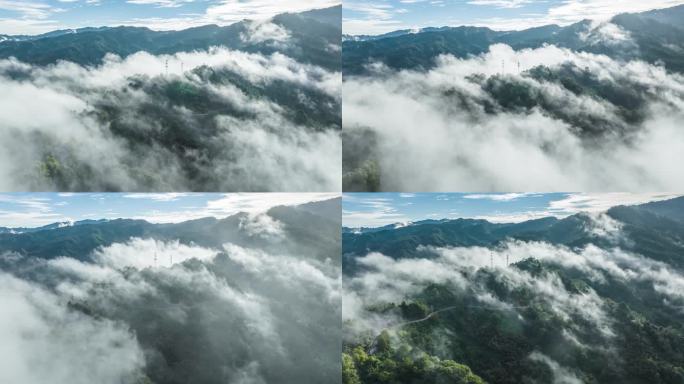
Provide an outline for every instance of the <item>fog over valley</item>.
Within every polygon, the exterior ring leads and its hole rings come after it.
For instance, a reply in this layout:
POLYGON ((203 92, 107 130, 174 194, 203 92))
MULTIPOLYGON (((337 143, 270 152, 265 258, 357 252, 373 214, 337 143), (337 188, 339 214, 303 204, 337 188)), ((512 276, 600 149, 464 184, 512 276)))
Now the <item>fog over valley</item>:
POLYGON ((684 200, 680 198, 632 206, 615 206, 603 212, 575 214, 562 219, 549 217, 512 224, 473 219, 429 220, 401 226, 343 232, 343 310, 344 334, 343 375, 348 382, 375 383, 397 380, 401 382, 514 383, 591 383, 595 382, 670 383, 682 381, 682 350, 684 309, 682 247, 684 235, 684 200))
POLYGON ((180 31, 161 32, 135 27, 87 29, 75 33, 41 36, 28 40, 18 38, 0 42, 0 87, 8 96, 0 106, 0 163, 0 188, 6 191, 48 190, 79 191, 328 191, 340 190, 341 122, 340 24, 334 21, 341 8, 336 7, 297 14, 282 14, 267 20, 244 21, 225 27, 211 25, 180 31))
POLYGON ((28 383, 203 383, 340 382, 341 300, 339 218, 339 198, 293 206, 276 206, 263 213, 239 213, 220 220, 212 217, 175 224, 152 224, 146 221, 125 219, 78 223, 56 228, 0 234, 0 294, 4 299, 0 354, 9 365, 0 372, 0 381, 28 383))
POLYGON ((681 38, 684 32, 673 19, 684 11, 682 6, 666 11, 619 15, 606 22, 585 21, 565 27, 551 26, 521 31, 499 32, 484 28, 466 27, 428 29, 418 33, 394 34, 343 42, 344 73, 344 188, 348 191, 494 191, 529 190, 559 191, 572 190, 608 191, 677 190, 682 188, 678 167, 684 143, 679 123, 684 109, 681 38))

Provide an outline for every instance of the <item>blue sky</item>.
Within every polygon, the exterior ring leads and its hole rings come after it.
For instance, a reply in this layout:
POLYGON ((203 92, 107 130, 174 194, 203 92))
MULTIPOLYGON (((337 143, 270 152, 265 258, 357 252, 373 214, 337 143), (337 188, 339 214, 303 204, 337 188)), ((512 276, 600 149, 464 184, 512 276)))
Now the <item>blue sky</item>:
POLYGON ((259 213, 279 205, 295 205, 338 197, 339 194, 298 193, 238 194, 186 194, 182 193, 160 194, 106 194, 100 193, 88 194, 52 193, 13 193, 0 195, 0 227, 35 227, 58 222, 65 222, 89 219, 105 219, 128 218, 143 219, 152 222, 178 222, 205 217, 214 217, 223 218, 239 212, 259 213))
POLYGON ((432 193, 422 194, 394 193, 353 193, 343 195, 343 225, 349 227, 376 227, 390 224, 432 219, 478 218, 496 222, 517 222, 551 216, 564 217, 580 212, 601 212, 617 205, 630 205, 672 198, 678 196, 673 194, 639 194, 617 193, 592 194, 572 193, 553 193, 549 194, 531 193, 485 194, 432 193))
POLYGON ((14 35, 19 34, 37 34, 59 29, 75 28, 89 26, 110 26, 127 25, 146 26, 157 30, 180 29, 201 25, 212 24, 226 25, 245 19, 264 19, 283 12, 297 12, 340 4, 341 0, 0 0, 0 34, 14 35))
POLYGON ((566 25, 585 19, 596 19, 605 20, 616 14, 624 12, 639 12, 656 8, 662 8, 684 4, 684 0, 506 0, 350 0, 344 2, 343 29, 345 34, 379 34, 400 29, 413 29, 430 26, 436 27, 443 26, 476 25, 502 30, 515 30, 548 24, 566 25))

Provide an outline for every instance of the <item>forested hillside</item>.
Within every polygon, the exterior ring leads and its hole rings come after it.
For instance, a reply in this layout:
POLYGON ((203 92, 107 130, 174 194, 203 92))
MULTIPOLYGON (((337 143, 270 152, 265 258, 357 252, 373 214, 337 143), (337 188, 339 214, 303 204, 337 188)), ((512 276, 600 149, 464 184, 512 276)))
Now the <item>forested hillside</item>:
POLYGON ((602 214, 579 214, 563 219, 546 219, 514 224, 494 224, 480 220, 455 220, 434 224, 422 224, 367 233, 343 233, 345 351, 343 356, 345 383, 611 383, 681 383, 684 379, 684 297, 680 288, 684 282, 684 227, 681 222, 683 197, 673 200, 636 206, 615 207, 602 214))

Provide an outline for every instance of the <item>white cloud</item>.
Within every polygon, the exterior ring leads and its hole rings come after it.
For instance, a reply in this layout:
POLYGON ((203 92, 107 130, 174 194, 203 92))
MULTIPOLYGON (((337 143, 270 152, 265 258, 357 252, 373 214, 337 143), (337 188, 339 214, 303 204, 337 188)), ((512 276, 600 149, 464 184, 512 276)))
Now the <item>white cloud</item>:
POLYGON ((321 377, 339 377, 341 285, 339 258, 329 254, 329 260, 319 261, 318 248, 305 246, 298 248, 296 256, 286 252, 267 252, 257 248, 244 248, 227 242, 220 251, 172 241, 133 238, 128 241, 100 248, 89 255, 78 255, 84 262, 66 256, 48 260, 24 257, 3 256, 3 268, 11 269, 17 278, 0 272, 0 294, 3 298, 0 357, 13 365, 0 371, 0 381, 33 384, 50 382, 83 384, 94 382, 108 384, 138 382, 146 372, 153 379, 184 374, 196 377, 210 374, 221 381, 256 380, 246 382, 322 382, 321 377), (188 364, 170 365, 157 357, 171 350, 188 364), (221 361, 209 364, 216 372, 206 373, 206 354, 195 354, 196 348, 202 348, 221 361), (30 274, 23 274, 23 267, 12 268, 24 262, 32 266, 30 274), (189 339, 177 338, 178 334, 193 334, 189 339), (302 358, 294 370, 291 362, 302 358))
POLYGON ((400 29, 408 29, 405 23, 396 19, 395 15, 405 13, 400 9, 396 8, 390 4, 384 3, 361 1, 344 1, 343 6, 345 12, 351 11, 356 13, 358 16, 351 17, 345 16, 343 19, 343 33, 353 35, 362 34, 372 34, 370 35, 380 34, 400 29))
POLYGON ((666 8, 684 4, 683 0, 652 0, 647 2, 637 1, 619 1, 619 2, 608 0, 567 0, 556 6, 551 7, 548 13, 549 19, 561 24, 573 23, 585 19, 606 20, 620 13, 634 13, 657 9, 666 8))
POLYGON ((526 4, 533 3, 535 0, 472 0, 467 2, 469 4, 476 5, 489 6, 493 6, 499 8, 520 8, 526 4))
POLYGON ((493 223, 517 223, 544 218, 551 216, 555 216, 551 213, 546 211, 540 210, 542 211, 527 211, 523 212, 501 213, 496 213, 485 215, 479 215, 472 217, 475 219, 486 220, 493 223))
POLYGON ((516 268, 509 268, 507 262, 514 263, 531 257, 553 262, 573 253, 569 250, 539 243, 510 243, 497 250, 478 247, 439 248, 419 246, 418 250, 433 254, 437 257, 412 259, 394 259, 378 253, 371 253, 355 260, 363 268, 359 274, 344 280, 343 319, 351 322, 352 332, 362 334, 370 329, 377 333, 391 322, 394 316, 391 312, 387 320, 382 322, 374 311, 368 309, 387 303, 396 303, 412 298, 431 284, 444 284, 455 294, 475 294, 485 304, 501 310, 518 312, 522 317, 525 309, 505 304, 491 295, 487 283, 477 279, 479 269, 494 269, 497 284, 510 290, 525 289, 535 292, 534 301, 546 306, 572 328, 576 317, 582 318, 607 339, 613 338, 612 322, 604 307, 604 301, 593 289, 581 294, 567 291, 561 279, 555 274, 536 276, 516 268), (351 304, 345 303, 348 298, 351 304))
POLYGON ((205 206, 191 209, 164 211, 152 211, 142 213, 132 218, 145 220, 155 223, 175 223, 207 217, 224 218, 239 213, 248 213, 257 216, 276 206, 294 206, 319 201, 329 200, 340 196, 340 194, 332 193, 234 193, 221 195, 217 198, 209 200, 205 206))
POLYGON ((0 0, 0 10, 4 10, 18 13, 25 19, 46 19, 52 13, 60 10, 42 2, 26 1, 0 0))
MULTIPOLYGON (((327 71, 319 67, 300 63, 280 53, 266 56, 218 48, 206 51, 155 56, 141 52, 123 59, 109 54, 100 66, 88 68, 65 62, 45 67, 30 66, 12 59, 0 61, 0 85, 11 96, 0 108, 3 123, 0 129, 0 188, 7 191, 48 190, 56 187, 43 185, 37 176, 46 150, 68 154, 75 163, 97 165, 87 181, 91 186, 61 186, 59 190, 111 190, 113 185, 119 190, 150 191, 197 190, 205 187, 196 185, 181 174, 187 160, 163 145, 133 154, 125 141, 111 134, 108 123, 101 123, 94 115, 94 105, 114 102, 125 111, 119 119, 139 131, 157 131, 162 129, 154 119, 141 118, 135 111, 141 106, 159 101, 141 89, 133 91, 127 88, 131 77, 136 76, 143 81, 161 84, 177 81, 212 95, 215 101, 240 112, 242 117, 214 112, 215 137, 210 141, 204 136, 194 137, 198 141, 208 140, 203 149, 222 146, 224 150, 205 161, 200 157, 197 162, 212 163, 214 175, 210 178, 213 183, 230 185, 206 187, 213 190, 335 191, 341 189, 340 172, 341 144, 337 126, 315 129, 295 123, 281 105, 267 99, 252 97, 233 85, 212 83, 190 71, 206 65, 218 70, 230 70, 258 86, 267 86, 276 81, 283 81, 296 87, 322 93, 339 102, 341 97, 341 74, 327 71), (14 80, 10 74, 15 69, 29 76, 23 81, 14 80), (149 178, 137 171, 143 169, 149 178), (168 61, 168 76, 165 68, 168 61)), ((205 115, 180 107, 168 109, 169 115, 185 121, 188 135, 200 130, 190 128, 195 124, 207 124, 205 115)), ((322 107, 329 107, 334 114, 336 102, 321 102, 322 107)))
MULTIPOLYGON (((409 221, 408 217, 397 209, 394 205, 391 199, 379 198, 367 198, 356 200, 360 206, 354 210, 343 210, 342 217, 344 226, 357 228, 370 225, 373 226, 380 226, 409 221)), ((345 200, 354 199, 350 196, 346 196, 345 200)))
POLYGON ((574 193, 558 200, 553 200, 549 202, 548 207, 542 208, 536 211, 528 211, 482 215, 477 216, 474 218, 487 220, 494 223, 517 223, 552 216, 561 218, 580 213, 586 213, 591 214, 599 218, 608 217, 604 215, 595 215, 604 212, 615 206, 624 205, 637 205, 655 201, 663 201, 681 196, 676 194, 656 193, 574 193))
POLYGON ((504 194, 469 194, 462 197, 466 199, 483 200, 502 201, 502 202, 511 201, 517 200, 517 199, 531 195, 530 193, 508 193, 504 194))
POLYGON ((14 227, 33 226, 37 226, 49 224, 57 222, 64 222, 71 221, 70 217, 54 212, 51 199, 44 197, 33 197, 9 195, 0 195, 0 201, 9 207, 6 209, 0 209, 0 227, 14 227))
POLYGON ((228 23, 237 22, 246 19, 255 20, 266 19, 274 16, 278 14, 300 12, 313 9, 330 7, 341 4, 339 0, 292 0, 277 2, 269 0, 251 0, 247 2, 236 0, 222 0, 217 4, 209 6, 206 12, 206 18, 215 21, 222 23, 228 23))
POLYGON ((68 309, 63 298, 31 284, 0 272, 0 295, 3 299, 3 314, 0 318, 0 335, 3 341, 0 345, 0 358, 5 364, 0 373, 0 381, 8 383, 40 384, 48 382, 82 384, 92 383, 115 384, 134 380, 144 366, 143 352, 134 335, 122 324, 109 320, 92 318, 68 309))
POLYGON ((575 194, 571 194, 562 199, 549 202, 549 213, 561 216, 566 216, 581 212, 603 212, 615 206, 622 205, 636 205, 656 201, 660 201, 672 199, 681 196, 676 194, 660 193, 579 193, 575 194))
POLYGON ((163 202, 167 202, 176 201, 183 197, 192 195, 188 193, 134 193, 132 194, 127 194, 123 196, 124 198, 135 199, 144 199, 163 202))
MULTIPOLYGON (((283 13, 294 13, 340 5, 340 0, 292 0, 276 2, 265 0, 252 0, 248 1, 234 0, 218 0, 209 2, 205 0, 125 0, 131 7, 140 6, 152 6, 157 8, 178 9, 172 16, 130 17, 110 20, 108 25, 122 25, 146 27, 155 30, 177 30, 213 24, 224 26, 245 20, 253 20, 262 21, 283 13), (184 7, 191 3, 201 3, 206 5, 206 9, 202 13, 192 14, 183 11, 184 7)), ((0 19, 0 30, 4 34, 40 34, 59 29, 91 27, 86 17, 67 23, 52 17, 55 13, 76 12, 72 9, 61 9, 42 2, 32 1, 6 0, 0 0, 0 10, 7 10, 19 13, 22 18, 14 18, 0 19)), ((102 0, 85 0, 84 3, 89 6, 98 6, 102 5, 102 0)), ((63 3, 72 4, 80 0, 57 0, 63 3)))
POLYGON ((541 362, 545 364, 550 368, 553 375, 553 384, 583 384, 583 381, 579 379, 576 375, 566 368, 562 366, 556 361, 545 355, 537 351, 535 351, 528 357, 532 360, 541 362))
POLYGON ((397 20, 384 20, 362 19, 345 18, 343 22, 343 30, 345 34, 354 35, 359 35, 363 34, 372 35, 376 35, 403 29, 413 29, 413 26, 409 26, 397 20))
MULTIPOLYGON (((490 17, 476 20, 454 21, 455 24, 467 24, 488 27, 499 30, 519 30, 553 24, 564 26, 588 19, 598 22, 604 22, 621 13, 635 13, 671 7, 684 4, 682 0, 625 1, 600 0, 567 0, 551 5, 545 13, 532 14, 528 16, 524 15, 507 18, 490 17)), ((504 8, 513 8, 522 6, 533 1, 499 0, 474 0, 469 3, 474 4, 498 6, 504 8)))
POLYGON ((126 0, 126 2, 130 4, 143 5, 155 5, 164 8, 175 8, 180 7, 188 3, 191 3, 195 0, 126 0))
POLYGON ((264 213, 258 214, 251 214, 241 220, 239 226, 243 230, 251 237, 257 237, 274 241, 279 241, 283 239, 285 235, 283 224, 264 213))
POLYGON ((493 45, 488 53, 475 57, 462 59, 447 55, 438 59, 436 68, 429 71, 393 71, 380 67, 370 75, 345 78, 343 89, 344 100, 343 123, 345 130, 370 129, 377 135, 378 146, 374 150, 379 161, 381 189, 389 191, 413 191, 418 190, 479 192, 521 190, 568 191, 578 190, 611 191, 678 190, 684 186, 677 164, 684 162, 684 136, 677 124, 684 110, 684 77, 667 72, 664 68, 637 61, 625 63, 604 56, 573 52, 553 46, 515 51, 506 45, 493 45), (527 75, 524 71, 542 65, 556 71, 568 64, 586 70, 600 81, 617 86, 628 83, 645 90, 644 121, 636 124, 624 121, 617 106, 602 98, 576 94, 555 83, 527 75), (487 79, 504 84, 517 83, 548 103, 544 108, 496 109, 497 101, 484 89, 487 79), (583 128, 572 125, 591 116, 624 129, 626 133, 601 132, 601 137, 591 141, 576 133, 583 128), (561 110, 570 118, 564 120, 548 111, 561 110), (495 110, 489 113, 484 105, 495 105, 495 110), (502 75, 502 61, 510 64, 502 75))
POLYGON ((290 38, 290 34, 288 30, 280 26, 269 21, 256 21, 248 23, 248 33, 241 35, 241 39, 246 42, 253 43, 259 43, 269 41, 278 43, 282 43, 286 41, 290 38))
POLYGON ((205 261, 206 260, 211 260, 217 255, 218 251, 197 246, 180 244, 178 241, 164 242, 152 239, 132 238, 126 243, 116 243, 106 247, 99 249, 94 252, 93 257, 99 264, 116 269, 121 269, 127 267, 134 267, 138 269, 161 267, 169 267, 193 259, 205 261))

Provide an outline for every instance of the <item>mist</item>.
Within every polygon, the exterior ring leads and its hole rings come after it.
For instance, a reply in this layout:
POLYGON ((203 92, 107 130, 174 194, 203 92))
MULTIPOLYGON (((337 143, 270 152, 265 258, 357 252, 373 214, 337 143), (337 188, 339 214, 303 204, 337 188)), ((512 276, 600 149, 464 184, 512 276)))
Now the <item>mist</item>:
MULTIPOLYGON (((582 214, 583 245, 572 246, 540 241, 505 240, 490 246, 467 246, 447 247, 416 245, 415 256, 403 258, 375 252, 345 256, 345 260, 354 259, 354 268, 343 276, 343 312, 345 353, 353 355, 358 348, 380 359, 421 359, 425 354, 467 365, 485 380, 519 382, 521 377, 542 382, 565 383, 590 382, 608 377, 633 377, 642 367, 642 356, 651 356, 655 366, 677 366, 678 353, 661 350, 670 342, 656 338, 662 333, 671 333, 673 340, 677 340, 678 326, 684 316, 684 274, 676 265, 644 256, 639 250, 649 251, 648 237, 635 228, 625 229, 626 224, 603 213, 582 214), (393 349, 378 351, 380 343, 390 343, 393 349), (638 344, 644 350, 631 354, 631 350, 638 344), (599 366, 610 361, 609 369, 599 366)), ((364 359, 354 357, 356 369, 368 375, 364 359)), ((661 370, 661 380, 677 376, 675 367, 671 373, 661 370)), ((652 371, 636 381, 652 376, 652 371)))
MULTIPOLYGON (((231 221, 246 238, 259 238, 248 246, 227 242, 217 247, 197 245, 186 235, 182 240, 163 240, 153 237, 136 237, 102 246, 85 255, 40 258, 10 251, 0 255, 0 295, 5 296, 1 356, 8 364, 0 375, 2 381, 28 383, 146 383, 266 383, 339 382, 341 345, 341 268, 338 255, 324 253, 331 247, 300 242, 294 252, 287 242, 297 240, 291 236, 309 233, 300 217, 312 218, 296 208, 279 208, 280 220, 276 214, 243 215, 231 221)), ((327 224, 315 229, 334 245, 338 240, 336 218, 317 217, 314 222, 327 224)))
MULTIPOLYGON (((47 66, 34 66, 12 59, 0 60, 0 88, 8 95, 0 105, 2 119, 0 161, 0 188, 6 191, 46 190, 111 191, 320 191, 340 190, 340 136, 341 74, 309 64, 303 64, 278 52, 267 55, 237 51, 217 47, 207 50, 155 56, 141 51, 125 58, 108 54, 99 66, 83 66, 63 61, 47 66)), ((261 23, 247 38, 268 39, 276 31, 261 23)))
MULTIPOLYGON (((572 190, 612 191, 675 190, 683 188, 678 166, 683 160, 684 134, 679 127, 684 105, 684 77, 659 66, 639 61, 626 62, 595 54, 576 52, 550 45, 535 49, 514 50, 507 45, 495 44, 485 54, 462 59, 447 55, 438 58, 435 67, 429 70, 392 70, 381 64, 369 64, 370 75, 346 77, 343 85, 344 105, 344 166, 345 190, 445 191, 572 190)), ((599 39, 616 33, 613 29, 602 26, 584 38, 599 39)), ((622 44, 630 36, 619 35, 622 44)))

